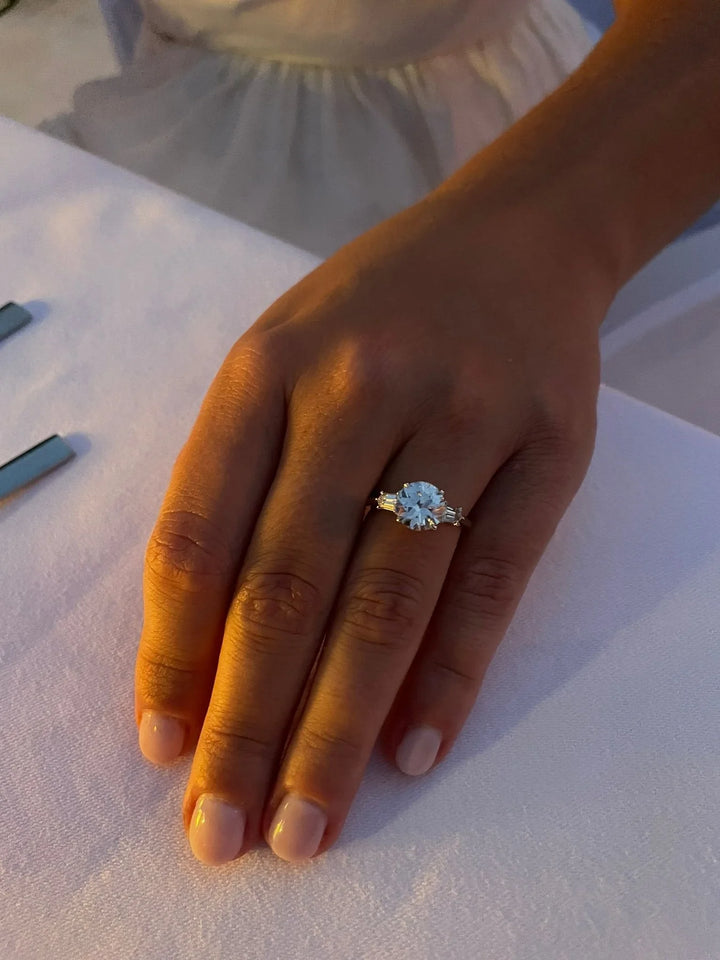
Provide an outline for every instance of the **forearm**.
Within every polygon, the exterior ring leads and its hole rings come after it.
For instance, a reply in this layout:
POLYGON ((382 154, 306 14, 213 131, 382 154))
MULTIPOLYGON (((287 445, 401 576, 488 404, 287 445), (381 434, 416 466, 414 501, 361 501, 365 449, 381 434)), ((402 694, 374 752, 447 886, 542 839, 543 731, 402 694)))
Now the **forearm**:
POLYGON ((627 281, 639 268, 676 236, 720 195, 720 0, 633 0, 578 70, 559 89, 446 181, 439 192, 461 197, 463 210, 472 210, 474 196, 482 196, 482 213, 487 211, 487 183, 500 204, 523 197, 546 206, 545 215, 587 247, 617 288, 627 281))

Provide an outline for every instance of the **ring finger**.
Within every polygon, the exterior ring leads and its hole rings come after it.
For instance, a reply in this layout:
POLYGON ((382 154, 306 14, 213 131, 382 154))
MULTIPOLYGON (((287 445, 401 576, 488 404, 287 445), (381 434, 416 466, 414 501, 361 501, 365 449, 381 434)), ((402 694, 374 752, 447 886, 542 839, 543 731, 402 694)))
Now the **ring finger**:
MULTIPOLYGON (((328 848, 337 838, 361 780, 378 733, 418 649, 438 599, 459 535, 459 529, 442 524, 435 535, 410 530, 379 510, 367 519, 341 592, 305 708, 287 750, 263 820, 267 841, 278 856, 290 860, 304 860, 328 848)), ((404 481, 423 477, 446 483, 450 507, 471 506, 479 497, 502 453, 486 449, 481 460, 456 461, 457 453, 429 448, 425 440, 407 445, 383 480, 383 490, 397 490, 404 481)))
POLYGON ((493 478, 473 513, 473 529, 465 536, 454 557, 436 609, 419 652, 390 711, 381 736, 385 754, 407 774, 422 775, 448 754, 475 702, 488 667, 512 619, 528 581, 584 475, 590 455, 586 445, 579 444, 577 452, 569 457, 566 443, 556 448, 547 443, 520 449, 493 478))

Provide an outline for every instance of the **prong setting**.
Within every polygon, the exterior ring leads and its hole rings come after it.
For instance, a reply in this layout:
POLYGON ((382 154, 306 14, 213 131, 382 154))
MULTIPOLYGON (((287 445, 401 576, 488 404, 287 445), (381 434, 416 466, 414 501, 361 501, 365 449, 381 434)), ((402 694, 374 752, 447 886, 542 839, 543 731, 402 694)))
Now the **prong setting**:
POLYGON ((377 508, 394 513, 396 521, 413 530, 426 531, 436 531, 440 523, 446 523, 456 526, 469 525, 469 521, 464 518, 462 508, 453 508, 446 503, 445 491, 426 481, 405 482, 395 494, 382 491, 371 501, 377 508))

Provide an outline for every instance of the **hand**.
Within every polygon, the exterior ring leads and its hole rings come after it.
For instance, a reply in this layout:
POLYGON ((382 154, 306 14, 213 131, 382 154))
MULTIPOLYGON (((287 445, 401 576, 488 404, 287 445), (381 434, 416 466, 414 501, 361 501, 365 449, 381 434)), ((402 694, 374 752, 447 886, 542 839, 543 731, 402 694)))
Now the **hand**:
POLYGON ((531 573, 586 472, 593 451, 599 371, 598 329, 614 291, 580 264, 572 244, 539 213, 543 204, 477 204, 471 212, 441 191, 362 236, 329 259, 270 307, 233 348, 214 381, 177 463, 148 547, 144 580, 145 616, 136 669, 136 713, 142 751, 151 761, 168 762, 197 744, 183 807, 191 848, 202 861, 218 864, 245 853, 264 838, 285 860, 305 859, 330 848, 339 834, 379 733, 388 759, 409 774, 422 774, 447 755, 476 699, 485 671, 516 609, 531 573), (430 481, 473 518, 469 531, 443 524, 433 533, 410 531, 382 510, 363 514, 372 490, 394 491, 412 480, 430 481))

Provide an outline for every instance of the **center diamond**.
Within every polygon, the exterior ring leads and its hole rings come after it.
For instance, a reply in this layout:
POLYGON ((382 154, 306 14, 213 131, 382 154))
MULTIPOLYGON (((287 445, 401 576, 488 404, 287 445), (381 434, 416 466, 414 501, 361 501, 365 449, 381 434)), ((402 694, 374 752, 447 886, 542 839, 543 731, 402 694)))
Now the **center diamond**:
POLYGON ((445 513, 444 493, 431 483, 418 481, 404 484, 402 489, 398 492, 395 512, 400 522, 415 530, 428 530, 435 529, 445 513))

